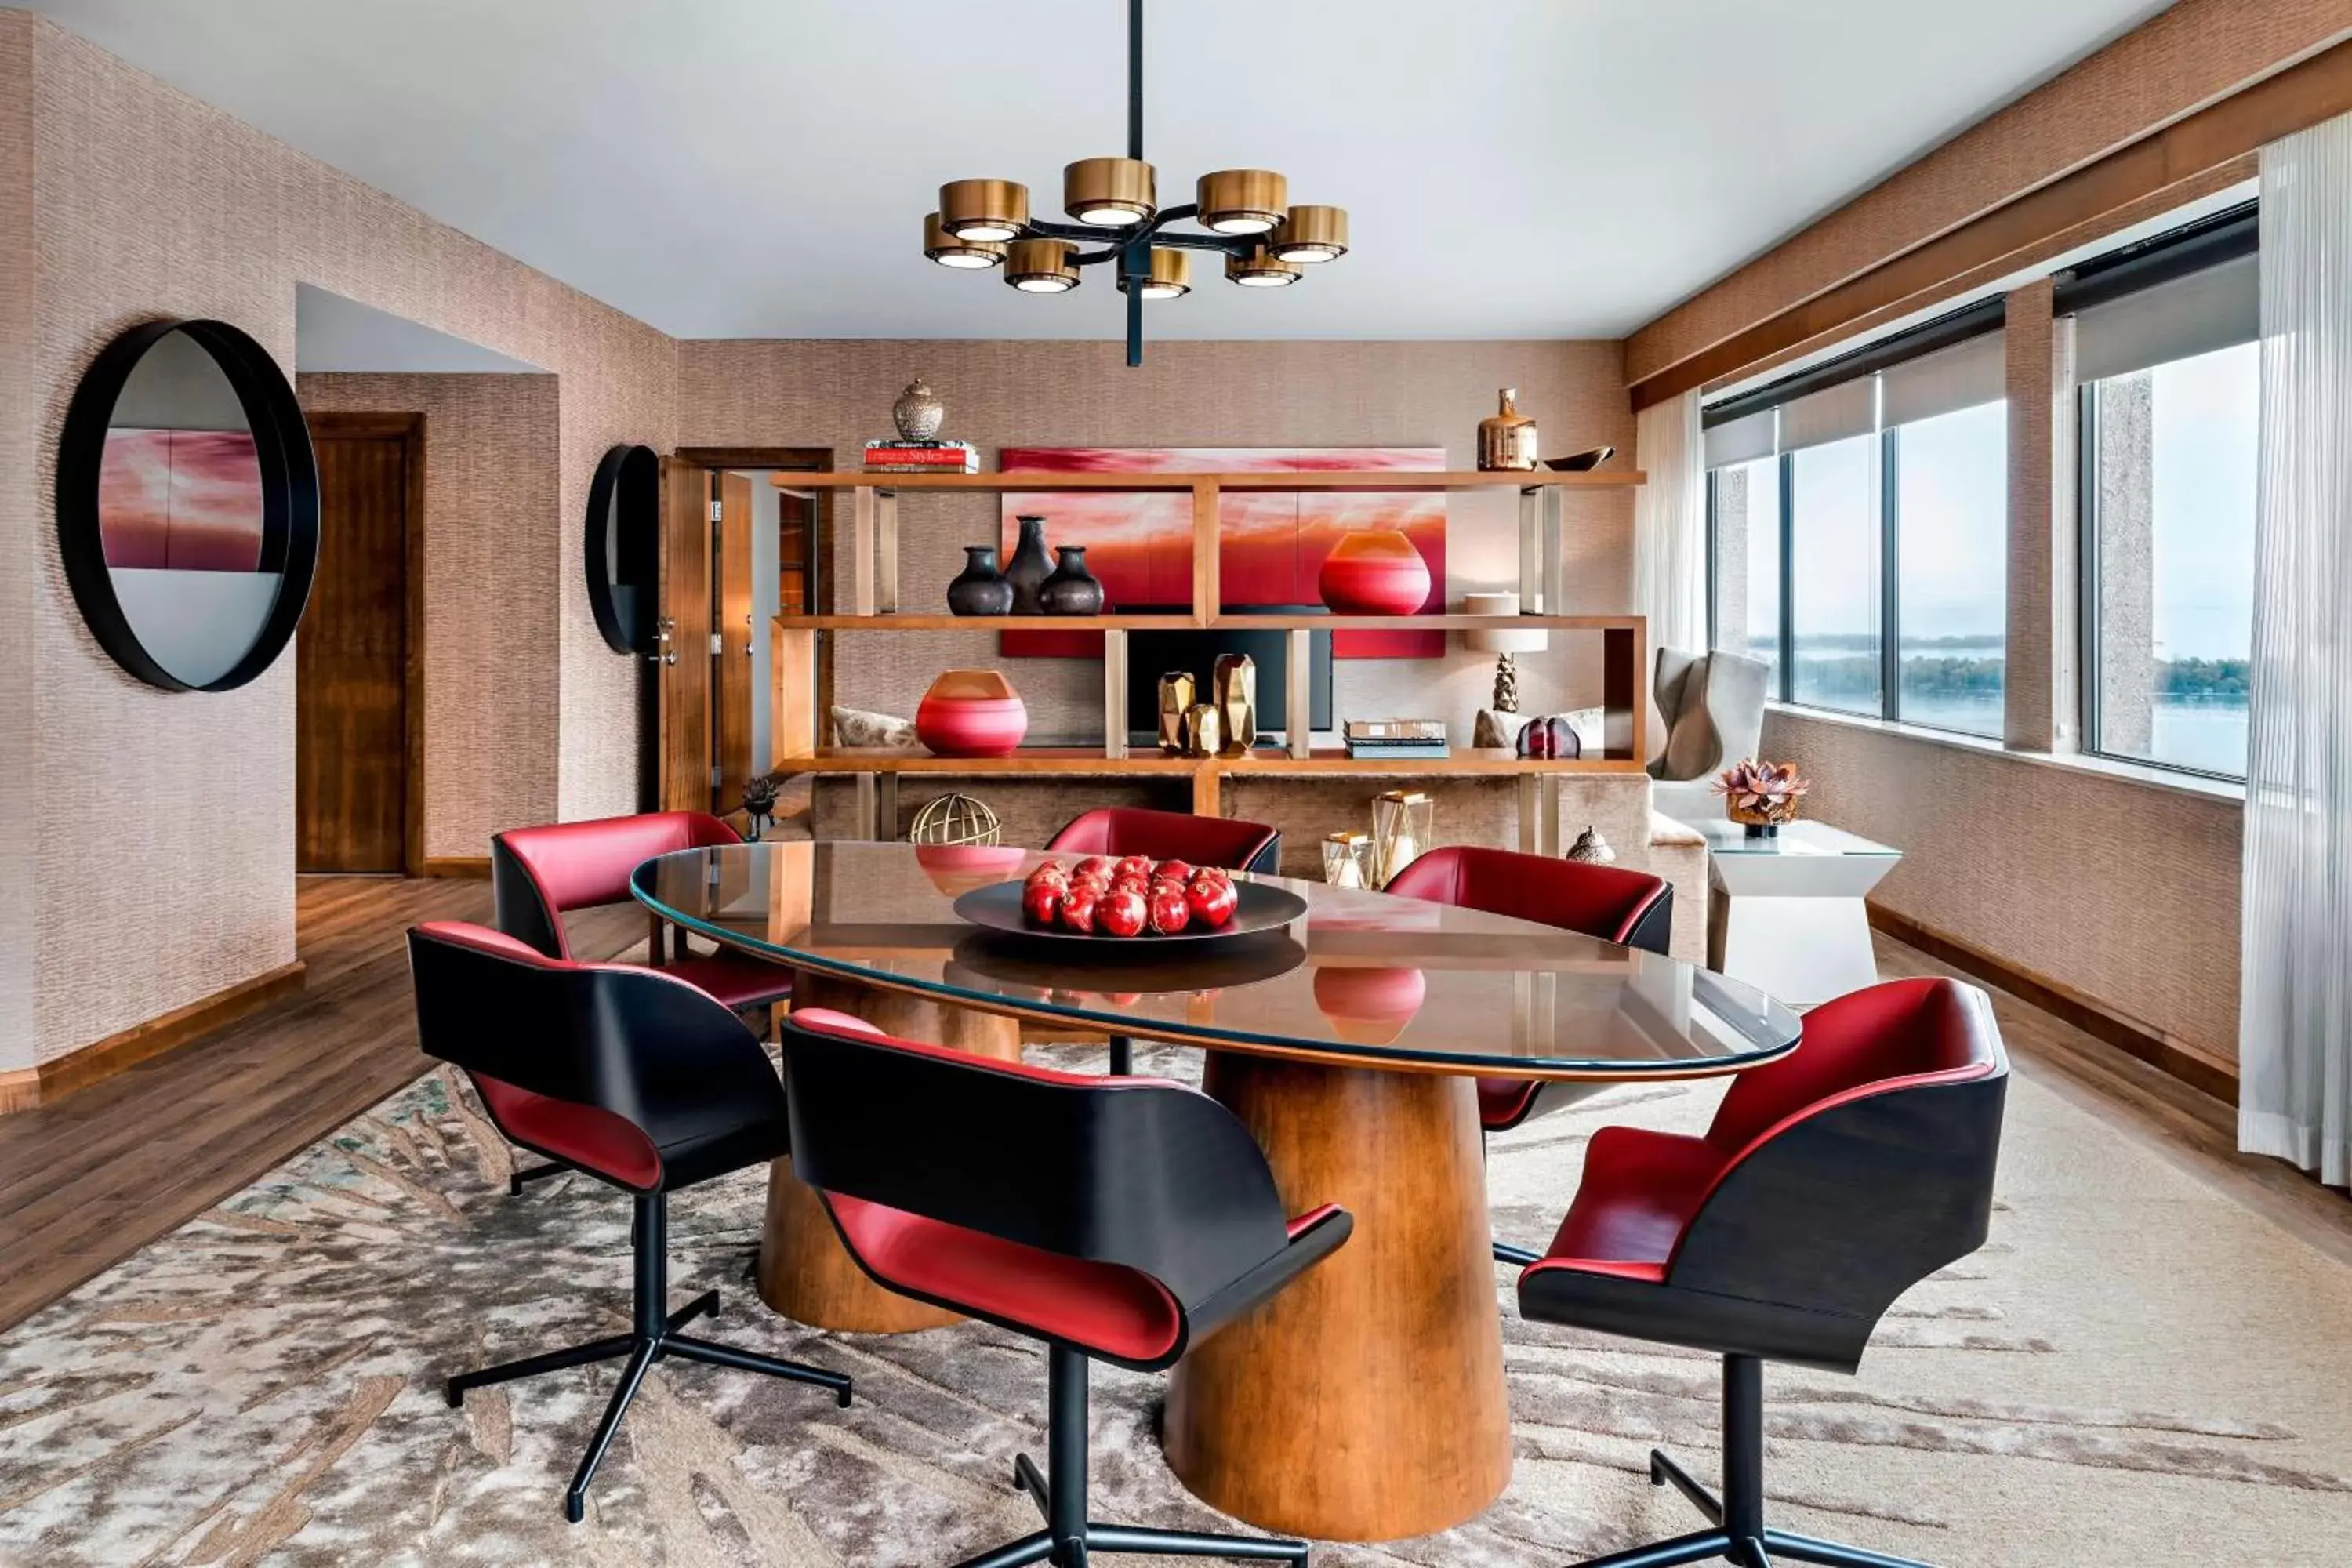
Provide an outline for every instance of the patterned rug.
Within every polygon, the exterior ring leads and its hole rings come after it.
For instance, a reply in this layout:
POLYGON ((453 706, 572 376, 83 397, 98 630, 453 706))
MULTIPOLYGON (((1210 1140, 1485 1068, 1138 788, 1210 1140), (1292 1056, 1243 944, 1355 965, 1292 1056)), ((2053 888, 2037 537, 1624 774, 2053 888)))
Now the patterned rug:
MULTIPOLYGON (((560 1493, 615 1377, 616 1363, 478 1392, 452 1412, 437 1392, 447 1373, 615 1331, 627 1321, 627 1204, 603 1187, 566 1176, 507 1197, 508 1152, 467 1094, 429 1075, 268 1177, 0 1339, 0 1559, 30 1565, 468 1563, 914 1568, 944 1563, 1035 1528, 1031 1506, 1008 1484, 1013 1454, 1043 1451, 1045 1364, 1036 1346, 985 1326, 885 1338, 807 1332, 768 1313, 744 1281, 764 1191, 757 1172, 693 1189, 675 1202, 672 1300, 725 1287, 713 1336, 854 1373, 859 1398, 847 1411, 811 1390, 672 1362, 656 1368, 592 1491, 586 1523, 562 1523, 560 1493)), ((1856 1379, 1778 1367, 1768 1370, 1768 1486, 1782 1526, 1958 1566, 2326 1563, 2352 1554, 2352 1402, 2345 1398, 2352 1272, 2219 1196, 2021 1076, 2014 1085, 1993 1242, 1900 1302, 1856 1379)), ((1508 1493, 1473 1524, 1421 1541, 1318 1551, 1331 1567, 1546 1568, 1697 1526, 1679 1500, 1645 1484, 1646 1449, 1664 1442, 1704 1477, 1716 1467, 1717 1369, 1706 1357, 1522 1322, 1498 1274, 1518 1461, 1508 1493)), ((1696 1130, 1717 1093, 1704 1086, 1618 1090, 1497 1141, 1492 1163, 1500 1230, 1539 1244, 1574 1187, 1585 1139, 1606 1121, 1696 1130)), ((1183 1528, 1230 1528, 1176 1483, 1156 1446, 1160 1380, 1103 1368, 1095 1378, 1095 1517, 1183 1528)), ((1155 1052, 1146 1068, 1182 1076, 1186 1053, 1155 1052)))

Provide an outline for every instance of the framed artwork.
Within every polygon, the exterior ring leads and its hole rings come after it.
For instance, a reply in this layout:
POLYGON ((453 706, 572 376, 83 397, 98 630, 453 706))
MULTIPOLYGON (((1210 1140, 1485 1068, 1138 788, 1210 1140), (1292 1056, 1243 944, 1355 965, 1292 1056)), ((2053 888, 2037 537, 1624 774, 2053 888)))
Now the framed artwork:
MULTIPOLYGON (((1221 496, 1219 565, 1223 608, 1231 610, 1319 604, 1317 581, 1324 560, 1342 534, 1354 530, 1400 528, 1412 541, 1430 568, 1433 588, 1421 614, 1444 613, 1446 496, 1437 492, 1300 493, 1226 491, 1221 496)), ((1028 491, 1002 496, 1003 554, 1010 559, 1021 514, 1045 516, 1047 545, 1083 544, 1090 571, 1104 584, 1107 611, 1191 605, 1192 560, 1192 497, 1182 492, 1028 491)), ((1080 473, 1137 472, 1443 471, 1447 465, 1442 447, 1349 448, 1006 447, 1000 451, 1001 469, 1080 473)), ((1439 658, 1446 650, 1444 632, 1334 632, 1336 658, 1439 658)), ((1003 632, 1000 651, 1006 657, 1101 657, 1099 632, 1003 632)))

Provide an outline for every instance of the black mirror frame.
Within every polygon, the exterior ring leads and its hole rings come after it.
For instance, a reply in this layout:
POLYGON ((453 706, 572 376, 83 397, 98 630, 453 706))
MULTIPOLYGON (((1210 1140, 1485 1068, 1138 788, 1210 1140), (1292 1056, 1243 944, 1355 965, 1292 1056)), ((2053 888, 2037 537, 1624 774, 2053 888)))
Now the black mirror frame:
POLYGON ((252 681, 274 663, 294 636, 312 589, 320 548, 320 488, 315 456, 294 388, 266 348, 236 326, 217 321, 165 319, 130 329, 100 352, 77 387, 68 411, 58 459, 55 506, 60 552, 70 588, 85 621, 103 649, 131 676, 165 690, 227 691, 252 681), (194 686, 164 669, 143 647, 115 594, 104 552, 98 492, 110 421, 129 377, 149 350, 173 331, 184 332, 204 347, 231 383, 254 437, 262 489, 264 550, 282 549, 280 590, 255 640, 231 668, 212 681, 194 686))
POLYGON ((606 564, 610 549, 605 532, 615 513, 641 508, 657 566, 659 543, 660 485, 659 458, 649 447, 625 444, 612 447, 600 461, 593 479, 585 510, 584 569, 589 601, 597 627, 608 646, 617 653, 633 656, 647 652, 652 630, 647 625, 635 639, 625 624, 606 564))

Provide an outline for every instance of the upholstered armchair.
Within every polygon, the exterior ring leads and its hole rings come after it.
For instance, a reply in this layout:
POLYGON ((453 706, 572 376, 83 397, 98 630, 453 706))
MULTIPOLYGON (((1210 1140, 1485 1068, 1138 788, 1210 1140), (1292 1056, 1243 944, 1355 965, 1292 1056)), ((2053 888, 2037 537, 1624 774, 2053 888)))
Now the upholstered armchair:
POLYGON ((1704 655, 1663 646, 1657 652, 1654 678, 1655 700, 1667 727, 1663 754, 1649 763, 1654 809, 1672 818, 1685 820, 1721 815, 1708 787, 1713 776, 1726 766, 1758 754, 1770 667, 1761 661, 1720 649, 1704 655))

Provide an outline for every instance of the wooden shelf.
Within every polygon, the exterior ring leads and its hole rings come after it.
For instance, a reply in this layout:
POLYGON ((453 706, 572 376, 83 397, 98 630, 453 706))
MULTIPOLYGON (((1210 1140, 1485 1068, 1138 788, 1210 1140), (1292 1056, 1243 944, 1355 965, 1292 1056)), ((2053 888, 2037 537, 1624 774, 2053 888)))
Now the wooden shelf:
POLYGON ((1643 764, 1632 758, 1528 759, 1500 749, 1460 748, 1447 758, 1382 761, 1349 757, 1343 749, 1321 748, 1304 759, 1265 748, 1236 757, 1169 757, 1153 749, 1140 749, 1122 758, 1087 748, 1024 747, 1004 757, 943 757, 916 751, 835 747, 810 755, 777 758, 773 771, 790 773, 956 773, 978 775, 1094 776, 1156 775, 1190 777, 1200 773, 1289 775, 1315 774, 1481 776, 1640 773, 1643 764))
POLYGON ((1441 631, 1507 630, 1626 631, 1640 626, 1642 617, 1630 616, 1488 616, 1460 614, 1406 616, 1360 616, 1305 613, 1276 614, 1222 613, 1198 623, 1189 615, 1139 615, 1001 616, 963 616, 929 614, 790 615, 774 617, 778 629, 894 632, 986 631, 1128 631, 1191 629, 1441 631))
POLYGON ((1185 492, 1202 489, 1288 492, 1402 492, 1606 489, 1638 488, 1646 481, 1643 471, 1604 469, 1581 473, 1356 470, 1309 471, 1079 473, 1024 470, 976 473, 875 474, 853 471, 808 472, 778 471, 772 477, 774 485, 788 489, 973 491, 981 492, 1107 490, 1134 492, 1185 492))

